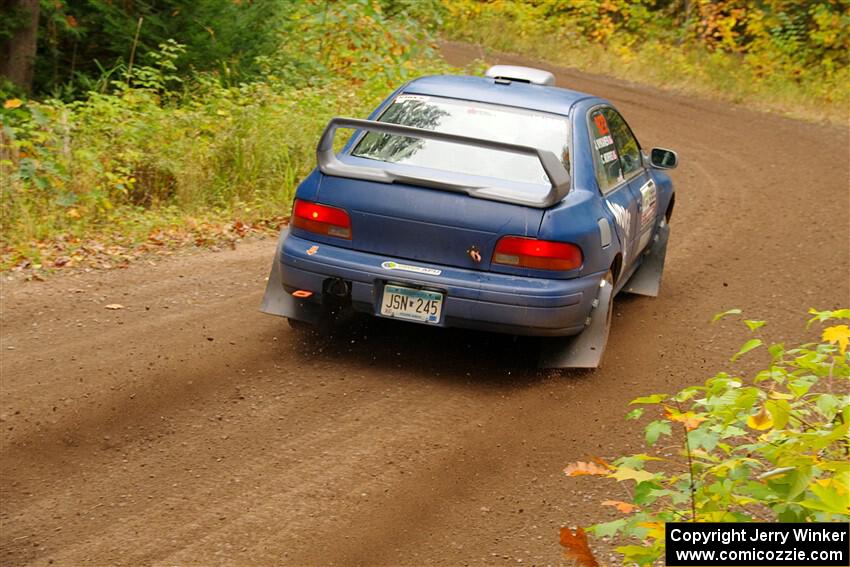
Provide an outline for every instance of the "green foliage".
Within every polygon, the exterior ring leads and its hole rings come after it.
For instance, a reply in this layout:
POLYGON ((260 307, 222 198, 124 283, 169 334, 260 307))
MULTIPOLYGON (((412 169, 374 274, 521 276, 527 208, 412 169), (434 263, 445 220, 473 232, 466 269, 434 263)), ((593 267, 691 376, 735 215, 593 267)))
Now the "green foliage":
POLYGON ((158 52, 160 44, 174 38, 187 47, 179 62, 180 73, 186 75, 192 70, 217 71, 227 78, 250 76, 256 69, 253 64, 254 58, 274 50, 277 29, 291 7, 299 6, 305 2, 269 2, 206 0, 137 0, 133 2, 114 2, 110 0, 50 0, 41 2, 38 55, 36 61, 35 92, 48 93, 68 99, 84 96, 104 70, 127 64, 132 56, 138 61, 158 52))
MULTIPOLYGON (((97 82, 105 73, 122 76, 132 59, 149 63, 159 52, 159 46, 171 40, 178 40, 185 47, 175 62, 175 73, 184 77, 199 71, 212 73, 227 86, 254 79, 272 66, 281 75, 295 83, 312 82, 330 73, 341 74, 354 73, 360 80, 371 80, 370 71, 382 73, 391 61, 410 71, 409 56, 429 47, 420 25, 408 25, 414 17, 431 22, 431 29, 440 22, 440 7, 437 0, 353 0, 349 2, 335 2, 328 0, 292 0, 285 2, 238 0, 141 0, 127 3, 108 0, 43 1, 35 90, 68 100, 84 96, 88 90, 102 90, 105 85, 97 82)), ((16 24, 11 21, 0 27, 0 42, 5 29, 13 30, 16 24)))
POLYGON ((403 16, 424 23, 429 26, 429 31, 437 31, 442 27, 445 14, 445 8, 440 0, 381 0, 380 4, 384 13, 388 16, 393 18, 403 16))
MULTIPOLYGON (((850 423, 850 354, 847 350, 850 331, 846 325, 831 325, 822 330, 821 340, 791 348, 779 343, 770 344, 768 365, 746 377, 720 372, 701 385, 688 387, 674 394, 655 394, 632 401, 648 407, 646 413, 658 418, 645 425, 646 444, 653 447, 661 435, 673 433, 682 446, 678 458, 636 454, 616 460, 603 471, 583 473, 601 475, 632 485, 626 492, 629 502, 618 507, 626 517, 593 526, 589 531, 598 537, 619 535, 627 544, 617 548, 625 564, 651 565, 664 555, 664 521, 706 521, 725 522, 772 521, 850 521, 850 447, 847 430, 850 423)), ((839 318, 850 319, 850 311, 846 310, 815 312, 812 321, 826 322, 839 318)), ((578 475, 568 467, 570 476, 578 475)))
POLYGON ((384 2, 393 8, 395 13, 392 18, 384 13, 381 4, 372 0, 352 0, 348 2, 302 2, 293 4, 278 33, 278 49, 263 60, 287 71, 287 80, 306 80, 309 84, 325 81, 327 77, 343 78, 359 84, 393 84, 410 78, 412 71, 422 74, 416 65, 435 56, 431 39, 416 21, 411 19, 406 8, 409 2, 384 2))
POLYGON ((131 66, 123 62, 102 74, 83 99, 67 102, 55 98, 42 101, 10 99, 0 109, 0 192, 2 211, 2 268, 8 268, 32 258, 44 240, 130 232, 139 227, 158 227, 159 216, 173 223, 195 217, 252 220, 272 218, 287 214, 295 184, 315 166, 315 144, 328 119, 335 115, 363 116, 410 75, 447 70, 440 58, 435 58, 427 36, 401 14, 394 20, 384 15, 377 3, 362 1, 351 3, 301 3, 281 29, 281 50, 258 59, 255 79, 235 83, 223 80, 220 72, 181 74, 180 63, 189 48, 169 40, 131 66))
POLYGON ((786 0, 769 0, 757 3, 736 0, 677 2, 666 0, 580 0, 569 2, 558 0, 445 0, 444 30, 449 36, 504 51, 519 52, 590 71, 749 102, 757 107, 795 111, 801 115, 845 121, 850 92, 846 87, 850 79, 850 3, 843 0, 821 0, 803 3, 786 0))

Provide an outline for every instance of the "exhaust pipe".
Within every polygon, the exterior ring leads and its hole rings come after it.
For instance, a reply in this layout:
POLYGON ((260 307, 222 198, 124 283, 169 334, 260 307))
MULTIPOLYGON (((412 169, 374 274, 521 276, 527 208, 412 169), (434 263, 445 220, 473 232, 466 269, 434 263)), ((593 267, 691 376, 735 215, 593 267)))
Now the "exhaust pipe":
POLYGON ((339 278, 327 280, 325 286, 326 293, 342 299, 349 298, 351 293, 351 283, 339 278))

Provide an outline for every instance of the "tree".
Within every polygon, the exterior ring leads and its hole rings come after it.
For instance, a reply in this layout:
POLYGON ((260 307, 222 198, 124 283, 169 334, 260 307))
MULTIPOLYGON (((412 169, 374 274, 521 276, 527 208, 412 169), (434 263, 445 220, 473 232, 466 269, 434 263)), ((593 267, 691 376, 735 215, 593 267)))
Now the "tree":
POLYGON ((0 41, 0 76, 3 76, 27 93, 31 91, 33 79, 37 42, 39 14, 39 0, 1 0, 2 13, 9 14, 12 22, 11 28, 1 30, 0 41))

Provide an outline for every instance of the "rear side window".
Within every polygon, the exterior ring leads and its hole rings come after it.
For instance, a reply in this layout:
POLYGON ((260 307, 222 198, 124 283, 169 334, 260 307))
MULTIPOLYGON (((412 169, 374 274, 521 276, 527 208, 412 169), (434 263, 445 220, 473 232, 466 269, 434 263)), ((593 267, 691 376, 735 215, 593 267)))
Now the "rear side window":
MULTIPOLYGON (((563 116, 511 107, 439 97, 403 94, 398 96, 378 120, 385 122, 550 150, 569 168, 568 142, 569 120, 563 116)), ((539 161, 536 157, 452 143, 371 132, 364 135, 352 152, 353 156, 394 163, 417 166, 526 183, 550 184, 539 161)))
POLYGON ((641 166, 640 148, 638 142, 632 133, 622 116, 611 108, 607 108, 602 111, 605 116, 619 154, 623 175, 628 178, 631 173, 638 170, 641 166))
POLYGON ((597 181, 602 192, 606 192, 624 180, 624 176, 615 143, 606 117, 602 109, 594 111, 591 116, 590 132, 593 146, 592 153, 594 157, 597 181))
POLYGON ((595 110, 591 115, 591 122, 590 126, 597 180, 600 188, 603 192, 607 192, 626 179, 634 172, 641 168, 640 148, 636 139, 622 117, 617 112, 610 108, 595 110))

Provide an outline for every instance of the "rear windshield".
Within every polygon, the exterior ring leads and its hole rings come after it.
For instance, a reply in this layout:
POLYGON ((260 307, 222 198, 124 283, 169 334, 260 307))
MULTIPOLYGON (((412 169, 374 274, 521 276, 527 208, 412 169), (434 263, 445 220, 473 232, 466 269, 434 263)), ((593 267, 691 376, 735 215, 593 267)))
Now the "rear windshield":
MULTIPOLYGON (((379 121, 443 132, 534 147, 551 151, 561 158, 568 170, 568 118, 556 115, 483 103, 436 97, 404 94, 398 96, 380 117, 379 121)), ((354 156, 376 160, 520 182, 549 185, 549 181, 537 157, 447 142, 428 140, 388 134, 368 132, 358 143, 352 152, 354 156)))

